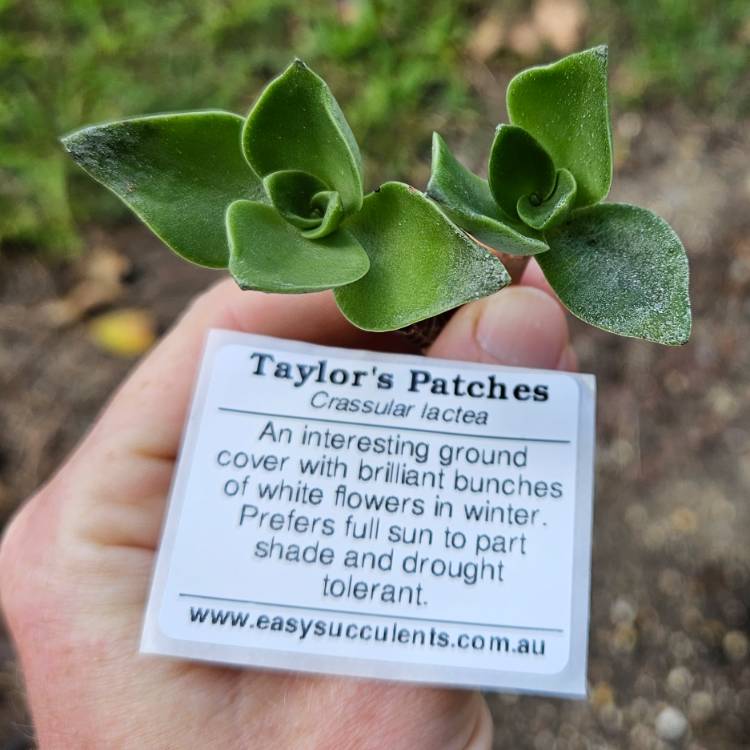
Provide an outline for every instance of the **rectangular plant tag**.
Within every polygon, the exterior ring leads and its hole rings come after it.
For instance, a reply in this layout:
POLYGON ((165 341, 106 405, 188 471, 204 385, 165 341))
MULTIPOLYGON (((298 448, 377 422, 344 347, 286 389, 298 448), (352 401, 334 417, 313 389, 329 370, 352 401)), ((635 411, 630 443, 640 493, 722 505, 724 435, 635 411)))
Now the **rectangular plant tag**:
POLYGON ((144 627, 141 651, 231 664, 580 697, 585 694, 592 509, 595 381, 591 376, 340 349, 225 331, 212 331, 208 341, 176 471, 144 627))

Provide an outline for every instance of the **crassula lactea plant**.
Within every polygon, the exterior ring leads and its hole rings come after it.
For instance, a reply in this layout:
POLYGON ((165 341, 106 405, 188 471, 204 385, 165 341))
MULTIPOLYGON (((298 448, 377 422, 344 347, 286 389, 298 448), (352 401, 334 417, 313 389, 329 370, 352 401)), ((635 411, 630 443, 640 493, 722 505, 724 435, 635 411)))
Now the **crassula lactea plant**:
POLYGON ((500 258, 535 256, 558 297, 575 316, 608 331, 671 345, 686 343, 691 326, 687 259, 680 241, 668 224, 645 208, 602 202, 609 190, 612 176, 612 146, 607 89, 607 51, 603 46, 571 55, 556 63, 523 71, 512 80, 506 94, 510 124, 499 125, 488 158, 488 180, 481 179, 459 163, 438 134, 434 135, 432 174, 425 194, 400 182, 389 182, 365 196, 359 148, 339 106, 324 81, 298 60, 264 89, 246 118, 220 110, 156 115, 88 127, 62 139, 66 149, 87 172, 118 195, 175 253, 192 262, 214 268, 227 268, 241 288, 290 294, 332 289, 341 312, 359 328, 378 331, 401 329, 502 289, 512 281, 500 258))

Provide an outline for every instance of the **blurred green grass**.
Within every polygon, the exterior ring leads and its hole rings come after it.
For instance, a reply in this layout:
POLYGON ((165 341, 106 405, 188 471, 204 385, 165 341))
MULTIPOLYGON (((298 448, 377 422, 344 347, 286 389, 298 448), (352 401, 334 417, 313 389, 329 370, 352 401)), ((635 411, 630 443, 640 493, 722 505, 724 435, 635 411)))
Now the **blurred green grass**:
MULTIPOLYGON (((214 107, 246 112, 263 83, 282 69, 294 55, 302 57, 328 79, 363 148, 369 187, 391 178, 406 179, 421 187, 427 175, 430 133, 434 128, 469 135, 489 119, 500 120, 504 82, 519 67, 560 56, 543 42, 530 49, 498 42, 477 56, 482 24, 495 23, 498 38, 533 14, 533 3, 466 0, 225 0, 165 0, 157 5, 147 0, 0 0, 0 241, 65 256, 80 248, 78 228, 88 222, 105 224, 124 216, 118 202, 69 165, 57 142, 58 135, 85 124, 149 112, 214 107)), ((746 0, 591 0, 583 5, 585 18, 579 46, 608 42, 611 48, 614 107, 665 109, 678 102, 701 117, 743 117, 749 108, 748 53, 750 26, 746 0)))

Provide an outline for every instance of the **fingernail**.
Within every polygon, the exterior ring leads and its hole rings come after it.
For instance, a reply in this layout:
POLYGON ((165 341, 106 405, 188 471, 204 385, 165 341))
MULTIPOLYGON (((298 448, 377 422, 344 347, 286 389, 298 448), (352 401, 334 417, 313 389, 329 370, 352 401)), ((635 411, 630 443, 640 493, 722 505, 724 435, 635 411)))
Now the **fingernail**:
POLYGON ((475 334, 477 343, 489 361, 509 365, 552 369, 556 367, 568 343, 568 329, 564 314, 557 302, 540 290, 527 287, 510 287, 486 299, 476 325, 475 334))

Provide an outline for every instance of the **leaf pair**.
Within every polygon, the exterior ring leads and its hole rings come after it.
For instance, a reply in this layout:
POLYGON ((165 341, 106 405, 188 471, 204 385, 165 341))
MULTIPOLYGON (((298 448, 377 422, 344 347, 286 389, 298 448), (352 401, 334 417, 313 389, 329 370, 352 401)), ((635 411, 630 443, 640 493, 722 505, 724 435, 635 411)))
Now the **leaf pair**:
POLYGON ((597 205, 608 194, 612 177, 612 147, 607 90, 607 50, 603 46, 568 56, 554 64, 525 70, 512 80, 507 90, 507 108, 512 124, 498 126, 488 159, 488 181, 480 179, 457 161, 438 134, 434 135, 432 175, 426 191, 458 225, 482 242, 501 252, 520 255, 535 255, 552 287, 566 306, 581 319, 609 331, 667 344, 681 344, 688 340, 691 325, 687 258, 679 239, 665 222, 645 209, 617 204, 597 205))
POLYGON ((241 139, 244 157, 262 181, 270 206, 262 200, 239 200, 230 205, 226 216, 230 251, 229 270, 242 288, 296 293, 314 291, 352 283, 367 273, 370 264, 367 254, 351 233, 340 227, 343 221, 361 208, 363 200, 363 181, 360 153, 352 133, 327 85, 301 61, 297 60, 280 76, 268 85, 247 117, 241 139))
POLYGON ((219 110, 149 116, 85 128, 62 139, 66 149, 83 168, 121 198, 172 250, 193 263, 216 268, 227 267, 243 289, 297 293, 334 288, 340 309, 354 324, 369 330, 388 330, 405 326, 496 291, 511 281, 499 260, 458 229, 432 202, 410 187, 394 182, 365 197, 360 153, 351 130, 326 83, 299 60, 265 88, 246 118, 219 110))
POLYGON ((119 196, 172 249, 187 260, 210 267, 228 267, 242 287, 255 289, 304 292, 353 282, 367 272, 369 264, 366 252, 340 225, 346 216, 360 209, 363 198, 361 164, 356 143, 325 83, 298 60, 268 86, 246 119, 228 112, 210 111, 150 116, 86 128, 63 139, 64 145, 80 165, 119 196))

